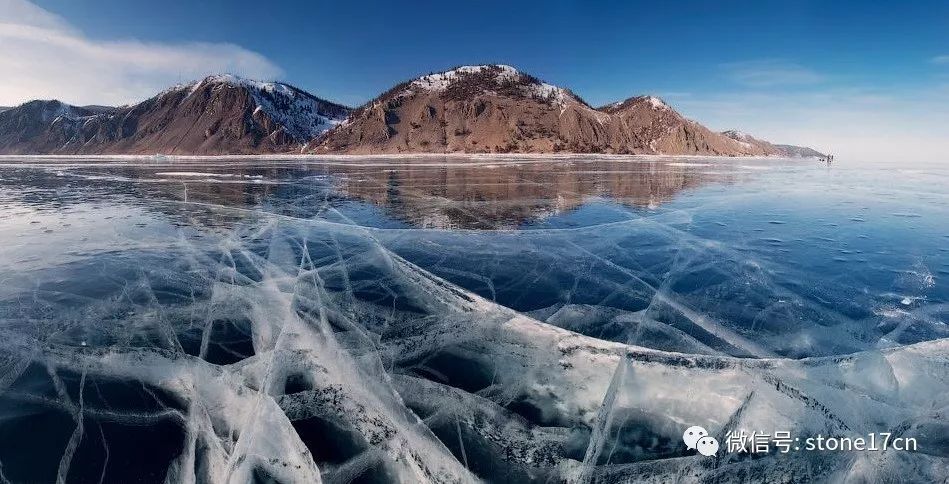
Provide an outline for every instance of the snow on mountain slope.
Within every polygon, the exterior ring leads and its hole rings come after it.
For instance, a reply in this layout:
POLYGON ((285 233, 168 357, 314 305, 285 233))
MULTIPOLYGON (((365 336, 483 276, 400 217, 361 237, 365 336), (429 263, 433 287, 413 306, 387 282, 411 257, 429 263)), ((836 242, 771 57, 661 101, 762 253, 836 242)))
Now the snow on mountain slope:
POLYGON ((682 116, 657 96, 636 96, 595 110, 570 90, 546 83, 507 64, 466 65, 401 83, 356 110, 327 101, 285 83, 255 81, 227 74, 210 76, 197 82, 174 86, 141 103, 112 109, 90 105, 90 109, 70 107, 61 113, 23 109, 25 105, 0 111, 0 153, 117 154, 244 154, 306 151, 348 154, 429 152, 500 153, 520 152, 537 153, 567 152, 582 153, 719 155, 724 156, 817 156, 817 151, 793 146, 776 145, 732 132, 716 133, 682 116), (53 127, 54 119, 68 120, 92 114, 81 123, 65 122, 53 127), (21 117, 37 117, 25 122, 21 117))
POLYGON ((462 83, 467 79, 471 77, 492 79, 494 83, 503 88, 513 86, 524 94, 537 99, 553 101, 558 105, 563 105, 568 97, 573 96, 567 90, 538 80, 521 72, 509 65, 498 64, 494 65, 475 65, 458 67, 444 72, 430 74, 419 78, 411 82, 411 86, 406 94, 412 94, 411 89, 419 89, 442 93, 457 83, 462 83))
POLYGON ((39 153, 50 152, 61 148, 77 136, 83 125, 95 116, 94 112, 83 108, 66 104, 56 100, 48 101, 32 101, 0 112, 0 153, 39 153))
POLYGON ((506 65, 460 66, 444 72, 426 75, 396 86, 355 111, 347 122, 327 134, 315 148, 315 152, 372 153, 426 152, 579 152, 633 154, 658 154, 758 155, 762 154, 684 118, 663 101, 653 96, 639 96, 599 109, 592 108, 569 90, 546 83, 506 65))
POLYGON ((568 90, 548 84, 506 65, 493 64, 460 67, 439 73, 430 74, 397 85, 354 111, 347 121, 317 141, 313 149, 319 153, 482 152, 517 152, 600 151, 607 128, 602 125, 603 114, 594 110, 568 90))
POLYGON ((449 87, 452 83, 458 80, 465 75, 472 74, 479 74, 487 72, 494 72, 499 81, 512 81, 516 80, 520 77, 520 73, 513 67, 505 65, 472 65, 468 66, 461 66, 444 72, 434 73, 420 77, 412 82, 413 87, 438 91, 443 91, 449 87))
POLYGON ((116 153, 133 154, 244 154, 297 151, 308 142, 343 121, 349 113, 349 108, 326 101, 287 84, 254 81, 230 75, 216 75, 190 84, 174 86, 138 104, 112 109, 84 109, 53 101, 43 110, 32 109, 28 104, 0 113, 0 152, 82 154, 116 153))
POLYGON ((190 94, 193 94, 203 87, 209 85, 242 88, 250 91, 257 105, 255 110, 261 110, 282 126, 290 136, 299 142, 307 142, 342 122, 348 114, 349 110, 340 106, 321 99, 290 85, 277 82, 262 82, 227 74, 211 76, 190 85, 190 94))
POLYGON ((748 142, 754 138, 744 132, 737 130, 726 130, 721 133, 729 137, 738 141, 748 142))

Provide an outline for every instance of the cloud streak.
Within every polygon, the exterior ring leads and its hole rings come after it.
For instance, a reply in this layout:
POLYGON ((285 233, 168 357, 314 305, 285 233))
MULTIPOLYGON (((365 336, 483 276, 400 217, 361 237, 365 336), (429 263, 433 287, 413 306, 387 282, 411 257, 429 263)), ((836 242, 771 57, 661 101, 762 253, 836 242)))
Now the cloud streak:
POLYGON ((225 43, 161 43, 132 40, 98 41, 88 38, 63 19, 25 0, 0 0, 0 73, 0 105, 15 105, 31 99, 58 99, 75 104, 124 104, 140 101, 179 81, 195 79, 211 73, 229 72, 260 79, 272 79, 282 74, 281 69, 262 55, 233 44, 225 43))
POLYGON ((932 58, 931 63, 939 65, 949 65, 949 55, 941 55, 932 58))

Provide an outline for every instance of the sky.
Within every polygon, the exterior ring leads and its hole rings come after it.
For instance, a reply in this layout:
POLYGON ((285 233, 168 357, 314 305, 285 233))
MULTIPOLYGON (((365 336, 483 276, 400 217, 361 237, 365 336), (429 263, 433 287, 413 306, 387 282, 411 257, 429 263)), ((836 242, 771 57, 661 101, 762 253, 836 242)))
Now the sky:
POLYGON ((738 129, 771 141, 807 145, 853 159, 949 160, 949 1, 892 2, 848 0, 826 1, 564 1, 338 1, 180 0, 146 1, 112 0, 0 0, 0 105, 15 105, 33 98, 58 99, 75 104, 122 104, 140 101, 173 84, 224 71, 262 80, 283 80, 328 99, 355 107, 403 80, 464 64, 505 63, 559 86, 568 87, 595 106, 642 94, 655 94, 687 116, 715 129, 738 129))

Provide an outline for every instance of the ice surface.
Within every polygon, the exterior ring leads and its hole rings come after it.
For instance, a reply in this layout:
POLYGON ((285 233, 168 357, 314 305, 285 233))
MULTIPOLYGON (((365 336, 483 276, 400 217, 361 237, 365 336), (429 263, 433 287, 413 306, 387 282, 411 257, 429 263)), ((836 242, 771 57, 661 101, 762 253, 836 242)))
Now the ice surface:
POLYGON ((913 198, 874 170, 836 175, 820 168, 769 161, 628 160, 610 161, 452 163, 402 160, 310 163, 247 160, 213 163, 8 163, 0 166, 0 472, 9 482, 529 482, 800 482, 940 482, 949 476, 947 285, 945 195, 933 187, 944 179, 918 176, 913 198), (794 435, 858 436, 884 431, 919 439, 919 452, 814 452, 705 458, 685 449, 680 433, 698 424, 722 441, 729 430, 792 431, 794 435), (911 212, 921 217, 878 215, 911 212))

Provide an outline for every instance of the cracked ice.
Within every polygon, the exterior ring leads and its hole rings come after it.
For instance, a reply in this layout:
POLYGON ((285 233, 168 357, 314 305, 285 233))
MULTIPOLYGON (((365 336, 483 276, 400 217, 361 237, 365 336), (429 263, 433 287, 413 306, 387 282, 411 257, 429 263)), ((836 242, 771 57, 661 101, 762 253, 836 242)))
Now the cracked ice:
POLYGON ((575 158, 547 161, 496 158, 461 161, 364 159, 350 162, 247 160, 159 163, 141 160, 5 160, 0 173, 0 482, 700 482, 892 480, 934 482, 949 478, 947 284, 945 169, 907 175, 897 183, 880 171, 828 172, 802 162, 575 158), (720 440, 734 429, 788 430, 797 435, 857 436, 884 431, 919 439, 919 452, 801 453, 703 458, 681 444, 681 431, 699 424, 720 440))

